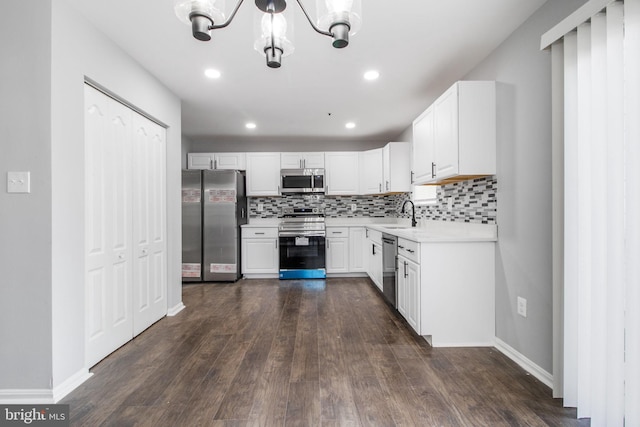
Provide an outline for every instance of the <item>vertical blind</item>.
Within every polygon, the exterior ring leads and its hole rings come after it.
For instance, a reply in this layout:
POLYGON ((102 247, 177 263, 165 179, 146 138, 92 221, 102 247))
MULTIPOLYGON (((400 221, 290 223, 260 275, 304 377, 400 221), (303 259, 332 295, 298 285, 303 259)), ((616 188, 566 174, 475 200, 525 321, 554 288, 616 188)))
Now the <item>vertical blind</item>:
POLYGON ((564 101, 564 131, 562 135, 564 146, 564 267, 563 396, 565 406, 577 407, 579 418, 589 417, 593 426, 640 426, 640 0, 608 1, 592 0, 543 37, 543 49, 547 40, 553 52, 554 72, 563 83, 557 86, 564 101), (565 33, 558 35, 558 27, 565 33))

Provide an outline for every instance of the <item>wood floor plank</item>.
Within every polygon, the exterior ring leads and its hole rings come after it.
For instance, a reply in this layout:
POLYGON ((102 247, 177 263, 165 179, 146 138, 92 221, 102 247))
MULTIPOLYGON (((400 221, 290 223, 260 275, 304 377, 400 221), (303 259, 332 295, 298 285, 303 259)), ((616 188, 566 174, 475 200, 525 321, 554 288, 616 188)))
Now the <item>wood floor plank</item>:
POLYGON ((295 382, 290 384, 290 386, 285 423, 286 427, 301 427, 316 426, 320 424, 320 394, 319 383, 316 381, 309 381, 305 382, 295 382))
POLYGON ((161 427, 224 426, 484 426, 588 426, 588 420, 576 420, 576 410, 563 408, 561 401, 551 398, 551 391, 494 348, 432 348, 411 330, 399 314, 386 303, 369 279, 350 278, 321 281, 287 280, 244 280, 228 284, 194 284, 183 286, 183 298, 187 309, 175 316, 162 319, 91 369, 95 375, 59 402, 70 404, 71 426, 157 426, 161 427))

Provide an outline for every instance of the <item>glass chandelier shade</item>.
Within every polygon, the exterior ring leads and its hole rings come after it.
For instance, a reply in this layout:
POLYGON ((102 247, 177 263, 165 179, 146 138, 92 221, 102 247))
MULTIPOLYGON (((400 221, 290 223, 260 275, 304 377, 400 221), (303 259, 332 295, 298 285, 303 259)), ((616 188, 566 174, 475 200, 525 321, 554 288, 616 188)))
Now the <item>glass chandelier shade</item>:
POLYGON ((361 0, 316 0, 316 7, 318 15, 317 24, 320 29, 332 33, 334 38, 333 46, 339 48, 346 47, 349 42, 349 36, 355 35, 360 29, 362 25, 362 15, 361 0))
POLYGON ((254 45, 255 50, 265 56, 267 61, 267 65, 271 68, 279 68, 281 64, 281 58, 292 54, 294 50, 294 46, 292 42, 294 32, 293 29, 293 21, 289 8, 280 13, 265 13, 259 12, 255 14, 254 23, 254 30, 256 38, 254 45))
POLYGON ((174 0, 174 10, 178 18, 185 24, 192 26, 193 36, 200 40, 207 41, 211 38, 209 26, 225 21, 225 0, 174 0))

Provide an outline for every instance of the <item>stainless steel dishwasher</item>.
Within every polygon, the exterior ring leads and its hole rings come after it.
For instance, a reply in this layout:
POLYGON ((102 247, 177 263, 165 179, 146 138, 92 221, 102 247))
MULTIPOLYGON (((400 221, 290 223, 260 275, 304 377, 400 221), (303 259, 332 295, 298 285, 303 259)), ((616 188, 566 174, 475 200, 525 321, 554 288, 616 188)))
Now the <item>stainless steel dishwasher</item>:
POLYGON ((395 308, 397 308, 396 293, 396 288, 397 280, 396 276, 397 268, 397 237, 392 235, 383 233, 382 238, 383 254, 382 258, 383 268, 383 295, 388 302, 395 308))

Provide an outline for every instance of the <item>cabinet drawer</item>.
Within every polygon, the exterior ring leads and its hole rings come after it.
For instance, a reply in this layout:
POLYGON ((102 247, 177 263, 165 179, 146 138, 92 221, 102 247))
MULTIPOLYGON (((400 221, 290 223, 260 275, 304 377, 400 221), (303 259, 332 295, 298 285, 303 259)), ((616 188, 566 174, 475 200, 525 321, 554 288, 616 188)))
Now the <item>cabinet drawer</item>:
POLYGON ((420 247, 419 243, 404 239, 398 239, 398 255, 400 255, 419 264, 419 258, 420 260, 419 251, 420 247))
POLYGON ((274 238, 278 237, 278 229, 274 227, 270 227, 266 228, 242 228, 242 238, 274 238))
POLYGON ((349 237, 349 231, 348 227, 327 227, 326 230, 326 236, 329 237, 345 237, 345 238, 349 237))

